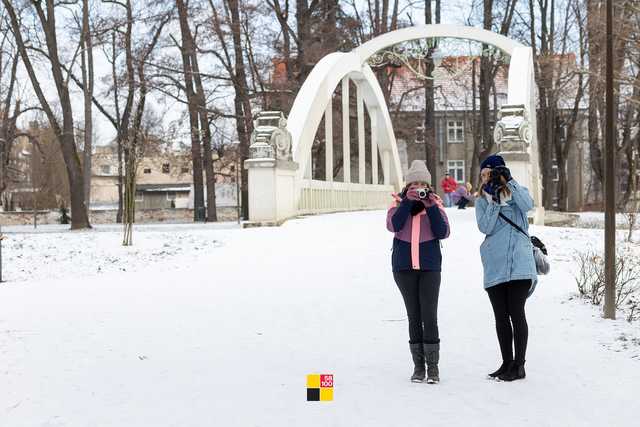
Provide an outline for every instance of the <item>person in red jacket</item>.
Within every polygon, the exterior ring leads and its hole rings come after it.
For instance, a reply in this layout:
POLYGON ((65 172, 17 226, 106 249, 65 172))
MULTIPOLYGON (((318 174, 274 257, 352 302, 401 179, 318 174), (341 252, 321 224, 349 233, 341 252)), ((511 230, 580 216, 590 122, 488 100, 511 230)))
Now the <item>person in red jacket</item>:
POLYGON ((445 207, 451 207, 452 205, 451 195, 456 191, 458 185, 455 179, 446 173, 444 177, 441 182, 441 187, 444 193, 444 197, 443 199, 445 207))

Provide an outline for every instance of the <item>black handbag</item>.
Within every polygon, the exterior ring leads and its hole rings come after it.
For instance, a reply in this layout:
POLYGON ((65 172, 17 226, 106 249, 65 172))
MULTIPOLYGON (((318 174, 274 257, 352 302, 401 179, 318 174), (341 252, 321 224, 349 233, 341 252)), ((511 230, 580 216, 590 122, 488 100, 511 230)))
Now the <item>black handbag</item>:
POLYGON ((547 257, 548 253, 546 247, 542 241, 535 236, 531 236, 520 227, 503 214, 500 211, 499 216, 517 230, 529 238, 533 246, 533 253, 536 266, 537 273, 541 275, 545 275, 549 273, 550 269, 550 264, 547 257))

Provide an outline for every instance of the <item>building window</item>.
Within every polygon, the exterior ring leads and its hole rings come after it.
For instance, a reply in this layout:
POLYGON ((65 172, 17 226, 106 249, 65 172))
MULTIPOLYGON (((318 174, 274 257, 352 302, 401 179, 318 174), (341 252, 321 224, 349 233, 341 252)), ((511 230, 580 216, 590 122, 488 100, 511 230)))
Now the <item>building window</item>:
POLYGON ((416 144, 423 144, 425 141, 425 129, 424 125, 421 125, 416 127, 415 132, 415 138, 414 140, 416 144))
POLYGON ((465 183, 465 160, 449 160, 447 169, 449 174, 459 183, 465 183))
POLYGON ((440 120, 435 120, 436 132, 436 138, 438 154, 438 159, 440 164, 443 164, 445 159, 445 153, 446 149, 444 139, 445 139, 444 130, 444 121, 440 120))
POLYGON ((568 137, 568 127, 564 124, 563 123, 560 127, 559 132, 559 136, 562 143, 564 143, 567 141, 568 137))
POLYGON ((447 122, 448 140, 449 143, 464 143, 464 126, 462 120, 450 120, 447 122))
POLYGON ((162 173, 165 174, 169 174, 170 172, 170 164, 168 163, 163 163, 162 166, 162 173))
POLYGON ((135 202, 143 202, 144 197, 143 196, 144 193, 141 191, 136 191, 135 196, 135 202))
POLYGON ((110 165, 101 165, 101 172, 104 174, 110 174, 111 170, 111 169, 110 165))
POLYGON ((144 168, 143 173, 146 174, 150 174, 151 172, 151 168, 144 168))
POLYGON ((557 165, 554 160, 554 164, 552 166, 552 181, 555 182, 559 182, 559 174, 558 165, 557 165))
POLYGON ((189 168, 187 167, 182 167, 181 169, 181 173, 184 174, 190 173, 189 172, 189 168))

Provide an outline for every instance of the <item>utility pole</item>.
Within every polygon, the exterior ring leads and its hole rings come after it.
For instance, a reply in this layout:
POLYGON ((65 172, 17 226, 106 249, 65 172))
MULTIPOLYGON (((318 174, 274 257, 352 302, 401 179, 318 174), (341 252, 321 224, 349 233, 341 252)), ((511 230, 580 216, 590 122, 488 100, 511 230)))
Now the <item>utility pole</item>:
POLYGON ((613 63, 612 0, 606 0, 606 129, 605 152, 605 289, 604 318, 609 319, 616 319, 615 301, 616 291, 615 287, 616 277, 615 259, 616 231, 615 217, 616 211, 615 172, 614 174, 615 155, 613 89, 613 63))

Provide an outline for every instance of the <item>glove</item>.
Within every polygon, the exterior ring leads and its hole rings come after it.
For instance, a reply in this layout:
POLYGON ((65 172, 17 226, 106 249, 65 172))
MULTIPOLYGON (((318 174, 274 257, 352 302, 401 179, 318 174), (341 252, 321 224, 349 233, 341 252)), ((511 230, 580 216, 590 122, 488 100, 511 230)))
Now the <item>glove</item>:
POLYGON ((412 203, 411 210, 411 215, 414 216, 418 214, 423 210, 425 209, 425 205, 422 201, 418 201, 412 200, 411 203, 412 203))
MULTIPOLYGON (((499 204, 500 202, 500 190, 501 184, 496 183, 492 175, 492 180, 483 187, 483 191, 487 194, 490 195, 493 201, 499 204)), ((493 170, 492 173, 493 175, 493 170)))
POLYGON ((492 172, 492 176, 494 171, 498 175, 496 176, 500 176, 504 177, 506 182, 508 182, 513 179, 511 175, 510 170, 505 166, 497 166, 492 172))
POLYGON ((489 182, 483 186, 483 191, 488 194, 492 196, 495 195, 497 188, 494 184, 493 181, 491 181, 489 182))
POLYGON ((422 200, 426 208, 429 208, 437 204, 438 204, 438 202, 439 198, 437 194, 433 192, 429 192, 426 198, 422 200))
POLYGON ((419 201, 421 200, 418 195, 416 190, 414 189, 407 191, 406 195, 409 200, 419 201))

